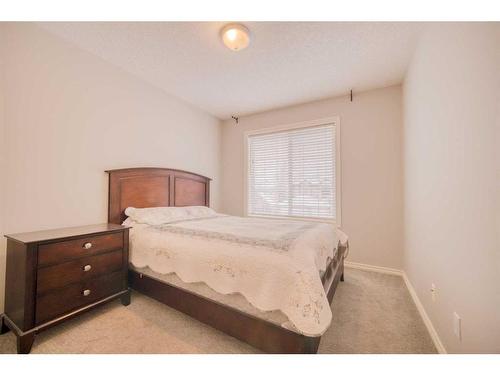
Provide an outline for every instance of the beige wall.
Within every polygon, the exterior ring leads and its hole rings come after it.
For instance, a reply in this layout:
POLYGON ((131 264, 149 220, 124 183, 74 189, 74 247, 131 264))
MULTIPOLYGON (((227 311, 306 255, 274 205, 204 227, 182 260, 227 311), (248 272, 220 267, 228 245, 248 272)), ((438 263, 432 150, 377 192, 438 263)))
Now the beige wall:
POLYGON ((396 86, 355 94, 353 103, 346 96, 294 106, 241 118, 237 126, 232 120, 223 122, 222 133, 222 183, 223 211, 229 214, 242 215, 244 211, 244 159, 243 136, 244 131, 287 124, 326 117, 339 116, 341 125, 342 193, 342 227, 350 235, 351 252, 349 257, 350 261, 401 269, 402 265, 402 190, 401 145, 402 118, 401 107, 401 86, 396 86))
MULTIPOLYGON (((5 40, 0 47, 4 65, 1 72, 4 76, 5 150, 6 163, 0 174, 6 182, 3 193, 6 199, 2 212, 5 219, 2 233, 35 230, 56 227, 105 222, 107 218, 107 177, 103 170, 134 166, 158 166, 179 168, 213 177, 212 202, 217 209, 219 203, 220 125, 217 119, 188 105, 181 101, 90 54, 85 52, 31 24, 1 25, 5 40)), ((0 310, 3 311, 4 249, 0 253, 0 310)))
POLYGON ((500 179, 499 160, 500 32, 498 24, 443 24, 431 26, 420 42, 407 75, 404 88, 405 238, 405 259, 404 268, 448 352, 500 352, 500 245, 498 238, 500 231, 499 209, 500 179), (453 335, 453 311, 461 315, 463 337, 461 341, 453 335), (437 288, 437 300, 433 303, 429 291, 433 281, 437 288))
MULTIPOLYGON (((5 289, 4 267, 5 259, 5 240, 2 234, 4 233, 3 226, 4 228, 4 202, 5 196, 3 191, 5 182, 4 172, 5 146, 5 142, 4 131, 5 127, 4 116, 4 89, 3 54, 0 53, 0 312, 3 312, 3 305, 5 289)), ((0 23, 0 46, 4 44, 3 33, 4 26, 0 23)))

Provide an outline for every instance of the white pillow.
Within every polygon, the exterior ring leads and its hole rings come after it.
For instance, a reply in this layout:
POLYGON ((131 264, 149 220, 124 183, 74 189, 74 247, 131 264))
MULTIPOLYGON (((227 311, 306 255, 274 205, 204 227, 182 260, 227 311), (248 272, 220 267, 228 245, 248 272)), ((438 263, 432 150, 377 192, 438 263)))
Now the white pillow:
POLYGON ((159 225, 175 221, 195 218, 208 217, 213 216, 217 214, 214 210, 208 207, 200 206, 188 206, 184 207, 163 207, 141 208, 128 207, 125 211, 125 214, 134 221, 139 223, 151 225, 159 225))
POLYGON ((217 214, 212 208, 204 206, 186 206, 188 207, 184 207, 190 215, 197 217, 206 217, 213 216, 217 214))

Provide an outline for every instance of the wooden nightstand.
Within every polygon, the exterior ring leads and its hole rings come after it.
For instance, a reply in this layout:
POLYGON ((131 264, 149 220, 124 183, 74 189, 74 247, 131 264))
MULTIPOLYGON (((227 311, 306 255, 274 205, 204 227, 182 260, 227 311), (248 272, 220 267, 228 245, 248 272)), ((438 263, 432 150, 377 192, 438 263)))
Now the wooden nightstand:
POLYGON ((85 311, 116 298, 120 298, 123 305, 130 304, 130 292, 127 281, 128 265, 128 242, 129 228, 114 224, 95 225, 44 231, 6 235, 7 242, 5 313, 1 318, 1 333, 7 332, 10 327, 17 337, 17 353, 29 353, 35 336, 39 331, 43 330, 85 311))

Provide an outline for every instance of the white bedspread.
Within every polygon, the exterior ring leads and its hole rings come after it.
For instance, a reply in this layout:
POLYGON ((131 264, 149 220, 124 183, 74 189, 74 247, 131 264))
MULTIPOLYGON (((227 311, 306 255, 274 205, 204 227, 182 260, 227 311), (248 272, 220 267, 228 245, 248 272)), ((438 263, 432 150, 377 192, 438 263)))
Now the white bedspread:
POLYGON ((263 311, 281 310, 288 318, 298 332, 310 336, 319 336, 329 327, 332 315, 318 271, 324 271, 328 258, 332 258, 339 239, 333 225, 312 222, 251 218, 217 215, 212 217, 183 220, 155 226, 140 224, 128 219, 123 223, 132 227, 130 234, 130 261, 136 268, 147 267, 158 273, 165 274, 174 272, 185 282, 203 282, 221 294, 240 293, 254 306, 263 311))

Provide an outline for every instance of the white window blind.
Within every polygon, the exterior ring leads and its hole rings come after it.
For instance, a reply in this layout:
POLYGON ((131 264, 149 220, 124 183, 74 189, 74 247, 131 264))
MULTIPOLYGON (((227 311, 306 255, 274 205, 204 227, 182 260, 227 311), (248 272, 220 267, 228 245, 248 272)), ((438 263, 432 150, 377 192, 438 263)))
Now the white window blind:
POLYGON ((326 124, 319 126, 309 127, 264 134, 249 135, 248 140, 248 215, 260 215, 336 219, 336 180, 335 161, 336 155, 335 124, 326 124))

